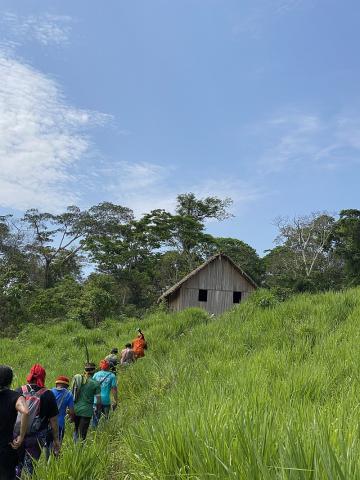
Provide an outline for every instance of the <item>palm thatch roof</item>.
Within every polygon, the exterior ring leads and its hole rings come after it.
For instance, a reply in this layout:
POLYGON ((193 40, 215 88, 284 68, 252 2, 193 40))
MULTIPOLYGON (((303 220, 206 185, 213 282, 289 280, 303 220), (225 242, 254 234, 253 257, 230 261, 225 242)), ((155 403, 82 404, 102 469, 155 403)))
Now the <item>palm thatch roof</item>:
POLYGON ((175 292, 188 280, 193 277, 199 272, 209 265, 211 263, 220 258, 226 259, 246 280, 256 288, 258 288, 258 286, 254 280, 238 265, 229 257, 223 253, 219 253, 209 258, 209 259, 201 265, 185 276, 178 282, 167 290, 159 297, 158 302, 162 301, 175 292))

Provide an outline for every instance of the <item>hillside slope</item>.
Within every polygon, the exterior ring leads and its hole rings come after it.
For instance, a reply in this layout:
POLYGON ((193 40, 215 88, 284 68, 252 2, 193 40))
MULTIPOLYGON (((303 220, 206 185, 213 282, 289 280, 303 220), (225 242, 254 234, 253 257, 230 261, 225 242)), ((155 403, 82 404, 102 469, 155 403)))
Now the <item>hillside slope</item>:
MULTIPOLYGON (((354 289, 343 293, 299 296, 273 307, 261 301, 262 291, 254 295, 251 300, 219 318, 210 318, 200 310, 191 310, 174 315, 159 313, 141 321, 151 347, 147 356, 125 372, 119 372, 120 405, 111 422, 103 426, 89 440, 85 449, 72 446, 69 429, 61 460, 50 464, 46 471, 43 463, 39 465, 38 479, 135 479, 165 480, 169 478, 190 479, 360 479, 359 381, 358 368, 360 358, 359 343, 360 290, 354 289)), ((87 339, 92 358, 99 361, 113 345, 120 346, 133 336, 136 323, 131 321, 121 323, 110 321, 95 330, 86 330, 74 323, 62 323, 42 328, 29 327, 15 340, 3 339, 0 343, 0 362, 12 364, 18 376, 16 383, 20 384, 32 362, 39 361, 47 367, 50 385, 57 374, 73 374, 81 369, 84 355, 80 345, 82 337, 87 339)))

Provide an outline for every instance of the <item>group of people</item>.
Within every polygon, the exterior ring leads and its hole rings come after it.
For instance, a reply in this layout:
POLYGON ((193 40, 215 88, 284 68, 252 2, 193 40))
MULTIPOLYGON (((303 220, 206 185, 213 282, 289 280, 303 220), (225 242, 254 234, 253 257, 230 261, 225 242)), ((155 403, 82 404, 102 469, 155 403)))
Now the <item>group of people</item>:
POLYGON ((108 418, 111 410, 116 408, 118 400, 117 383, 117 369, 119 365, 126 367, 145 355, 147 344, 143 333, 138 329, 138 334, 132 343, 126 344, 120 355, 116 347, 100 362, 98 372, 95 363, 87 361, 83 374, 76 374, 70 383, 69 377, 61 375, 56 378, 54 387, 50 389, 45 387, 46 372, 43 366, 39 364, 33 365, 26 379, 27 383, 15 390, 10 389, 14 378, 12 367, 0 364, 0 480, 14 480, 21 477, 23 469, 29 475, 33 473, 34 461, 39 459, 43 450, 48 458, 52 452, 58 456, 65 431, 65 416, 74 424, 74 441, 85 441, 91 421, 95 428, 102 417, 108 418))

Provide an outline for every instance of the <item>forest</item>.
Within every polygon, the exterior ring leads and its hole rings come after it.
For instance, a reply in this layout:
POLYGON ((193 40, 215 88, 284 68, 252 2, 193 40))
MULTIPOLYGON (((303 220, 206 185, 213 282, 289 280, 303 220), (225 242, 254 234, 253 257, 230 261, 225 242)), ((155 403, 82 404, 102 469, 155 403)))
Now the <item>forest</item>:
POLYGON ((318 212, 292 218, 275 218, 277 232, 273 247, 260 257, 254 248, 238 238, 214 237, 207 232, 208 221, 222 221, 232 216, 230 212, 232 199, 214 197, 198 198, 192 193, 177 195, 176 207, 173 213, 161 209, 153 210, 137 219, 130 208, 108 202, 104 202, 84 210, 72 205, 63 212, 56 214, 29 208, 20 218, 11 214, 0 216, 0 327, 6 336, 14 334, 25 324, 34 324, 62 320, 75 320, 90 328, 96 326, 108 316, 119 318, 131 316, 140 317, 158 308, 157 301, 160 294, 215 253, 222 252, 229 256, 262 287, 269 289, 278 299, 287 299, 292 293, 336 290, 360 284, 360 210, 352 209, 343 210, 337 214, 318 212))

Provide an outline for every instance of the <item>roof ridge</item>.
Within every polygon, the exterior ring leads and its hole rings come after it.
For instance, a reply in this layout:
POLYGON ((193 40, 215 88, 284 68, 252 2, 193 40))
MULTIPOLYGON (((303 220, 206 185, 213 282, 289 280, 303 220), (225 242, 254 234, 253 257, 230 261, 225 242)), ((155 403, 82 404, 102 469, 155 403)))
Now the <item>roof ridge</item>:
POLYGON ((254 280, 238 265, 232 260, 229 256, 222 252, 219 252, 212 256, 199 266, 197 267, 188 274, 183 277, 183 278, 168 289, 159 297, 158 302, 164 299, 179 289, 182 285, 184 283, 191 278, 208 265, 218 257, 223 257, 228 260, 235 269, 243 276, 256 288, 258 288, 258 286, 254 280))

